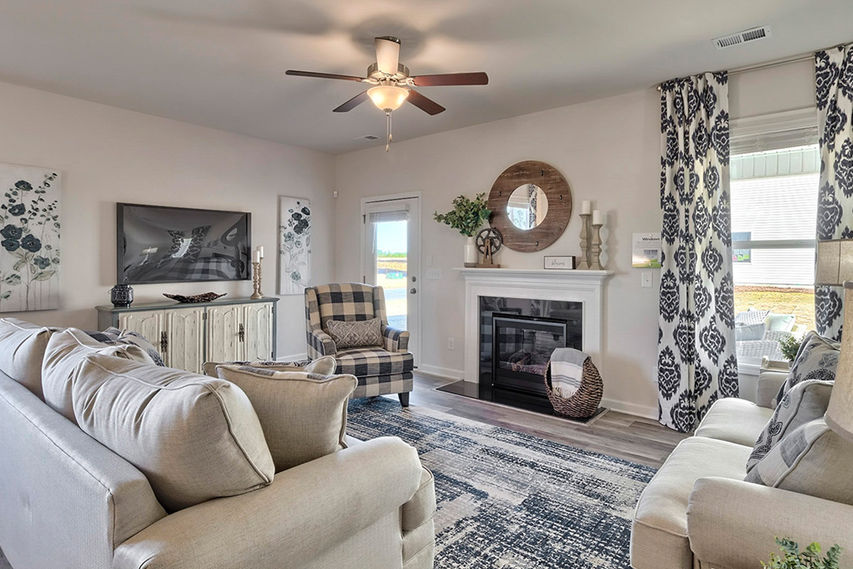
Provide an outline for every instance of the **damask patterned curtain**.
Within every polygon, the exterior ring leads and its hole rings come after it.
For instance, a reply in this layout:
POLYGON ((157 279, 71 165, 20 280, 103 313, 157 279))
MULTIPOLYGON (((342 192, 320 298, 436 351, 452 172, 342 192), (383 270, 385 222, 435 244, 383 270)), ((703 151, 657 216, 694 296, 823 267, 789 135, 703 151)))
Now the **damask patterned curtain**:
POLYGON ((738 396, 738 375, 734 333, 734 304, 730 221, 728 84, 726 73, 705 74, 670 81, 661 85, 661 206, 663 213, 658 356, 659 422, 681 432, 693 430, 717 397, 738 396))
MULTIPOLYGON (((816 94, 821 162, 820 185, 818 202, 817 235, 818 240, 837 239, 853 239, 853 145, 853 44, 815 53, 816 94)), ((840 340, 843 317, 843 292, 841 287, 817 286, 815 290, 815 311, 817 331, 822 335, 840 340)))

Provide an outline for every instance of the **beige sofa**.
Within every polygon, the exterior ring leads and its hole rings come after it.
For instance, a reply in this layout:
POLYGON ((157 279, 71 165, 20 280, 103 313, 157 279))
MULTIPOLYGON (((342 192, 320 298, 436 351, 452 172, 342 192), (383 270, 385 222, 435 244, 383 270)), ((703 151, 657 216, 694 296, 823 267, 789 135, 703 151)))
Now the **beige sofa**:
POLYGON ((782 371, 762 369, 758 382, 757 404, 743 399, 732 398, 722 399, 714 404, 692 437, 682 440, 643 492, 636 508, 631 537, 631 566, 635 569, 756 569, 776 550, 775 537, 790 537, 804 545, 818 540, 826 549, 835 542, 843 546, 842 567, 850 566, 853 560, 853 506, 779 489, 762 486, 744 481, 747 459, 759 434, 775 410, 771 404, 788 373, 782 371))
POLYGON ((17 381, 0 372, 0 546, 14 569, 183 569, 386 568, 425 569, 433 567, 435 497, 431 473, 423 469, 412 447, 395 438, 383 438, 361 443, 355 442, 348 448, 276 474, 271 485, 245 494, 211 500, 168 515, 157 501, 147 479, 138 469, 94 440, 17 381))

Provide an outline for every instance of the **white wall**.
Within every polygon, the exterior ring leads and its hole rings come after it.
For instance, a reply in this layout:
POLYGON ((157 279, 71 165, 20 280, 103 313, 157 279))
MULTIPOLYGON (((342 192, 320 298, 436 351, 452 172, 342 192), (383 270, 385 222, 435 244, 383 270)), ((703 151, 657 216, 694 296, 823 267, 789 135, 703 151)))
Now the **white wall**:
MULTIPOLYGON (((463 238, 449 228, 432 221, 432 212, 448 210, 455 195, 488 192, 500 171, 520 160, 533 159, 551 163, 564 174, 572 189, 575 211, 563 236, 547 250, 530 254, 503 250, 498 261, 511 268, 542 268, 543 255, 579 255, 579 201, 588 199, 607 214, 609 269, 616 272, 607 283, 604 322, 604 369, 606 403, 614 408, 657 417, 657 393, 655 373, 658 307, 658 274, 654 274, 653 288, 641 288, 640 271, 630 267, 631 233, 660 231, 659 194, 659 94, 654 88, 396 143, 388 154, 380 146, 336 157, 337 221, 337 280, 361 280, 357 238, 360 229, 359 200, 367 196, 413 191, 423 191, 423 278, 427 269, 440 269, 440 280, 419 279, 423 311, 421 368, 461 378, 463 366, 463 282, 451 268, 461 266, 463 238), (456 338, 456 350, 448 350, 448 338, 456 338)), ((811 62, 802 62, 731 76, 730 105, 732 118, 807 107, 815 104, 811 62)))
MULTIPOLYGON (((333 161, 329 155, 16 86, 0 82, 0 160, 4 162, 57 168, 63 174, 62 219, 62 306, 60 310, 11 314, 34 322, 96 329, 95 305, 110 304, 108 291, 115 281, 115 205, 118 201, 248 211, 252 213, 253 245, 264 245, 268 253, 264 265, 264 292, 271 297, 276 291, 277 196, 284 194, 312 198, 317 228, 312 242, 314 275, 318 282, 330 281, 334 227, 330 194, 333 184, 333 161)), ((301 296, 283 297, 279 303, 279 354, 305 353, 303 300, 301 296)), ((226 292, 232 296, 249 296, 253 290, 249 281, 134 286, 137 302, 163 300, 161 292, 194 293, 209 291, 226 292)))

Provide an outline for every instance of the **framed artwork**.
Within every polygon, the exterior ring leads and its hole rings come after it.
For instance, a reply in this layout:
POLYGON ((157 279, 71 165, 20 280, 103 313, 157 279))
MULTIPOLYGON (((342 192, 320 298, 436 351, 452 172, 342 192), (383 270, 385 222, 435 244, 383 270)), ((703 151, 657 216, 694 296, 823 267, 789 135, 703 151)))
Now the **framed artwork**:
POLYGON ((13 312, 58 309, 60 297, 60 200, 61 178, 57 171, 45 168, 0 163, 0 188, 4 192, 0 204, 0 297, 0 312, 13 312))
POLYGON ((303 294, 305 287, 310 286, 311 272, 311 236, 312 214, 310 200, 302 198, 279 197, 279 295, 286 295, 303 294))

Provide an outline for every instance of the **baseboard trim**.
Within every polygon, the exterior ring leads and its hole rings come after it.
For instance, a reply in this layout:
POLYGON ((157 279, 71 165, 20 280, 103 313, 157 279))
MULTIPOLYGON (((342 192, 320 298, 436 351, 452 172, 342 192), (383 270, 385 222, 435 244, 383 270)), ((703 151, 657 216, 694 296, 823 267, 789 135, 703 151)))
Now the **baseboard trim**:
POLYGON ((301 353, 287 355, 279 356, 276 357, 276 361, 288 362, 291 361, 299 361, 309 359, 306 352, 301 353))
POLYGON ((640 417, 656 420, 658 419, 658 409, 655 407, 641 405, 634 403, 616 400, 606 398, 602 400, 601 405, 611 410, 640 417))
POLYGON ((458 370, 425 364, 421 364, 417 367, 417 371, 423 373, 434 376, 457 380, 463 379, 464 373, 462 370, 458 370))

